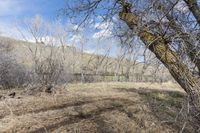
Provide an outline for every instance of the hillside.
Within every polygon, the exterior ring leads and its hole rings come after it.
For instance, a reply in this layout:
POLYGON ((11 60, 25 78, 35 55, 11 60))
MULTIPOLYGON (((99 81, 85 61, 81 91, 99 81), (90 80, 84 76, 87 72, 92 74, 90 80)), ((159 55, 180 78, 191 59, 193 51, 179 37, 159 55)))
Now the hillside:
MULTIPOLYGON (((52 46, 54 47, 47 46, 43 44, 37 44, 13 39, 4 37, 0 37, 0 41, 1 41, 0 45, 8 45, 12 47, 12 51, 18 62, 30 68, 34 65, 33 59, 34 55, 39 58, 43 58, 47 57, 52 49, 53 49, 57 59, 62 59, 67 70, 73 73, 81 73, 81 71, 86 74, 95 74, 122 75, 126 72, 128 68, 126 67, 130 65, 129 63, 124 60, 119 63, 117 58, 113 58, 108 56, 91 54, 84 52, 82 56, 80 50, 74 47, 68 46, 52 46)), ((138 64, 131 67, 129 74, 132 79, 136 76, 133 75, 141 75, 143 67, 143 64, 135 62, 138 64)), ((156 70, 155 66, 150 66, 145 70, 143 75, 147 75, 145 79, 151 77, 152 73, 156 70)), ((166 70, 162 70, 162 72, 157 72, 160 74, 156 75, 161 78, 162 77, 169 79, 171 78, 167 70, 165 69, 166 70)))

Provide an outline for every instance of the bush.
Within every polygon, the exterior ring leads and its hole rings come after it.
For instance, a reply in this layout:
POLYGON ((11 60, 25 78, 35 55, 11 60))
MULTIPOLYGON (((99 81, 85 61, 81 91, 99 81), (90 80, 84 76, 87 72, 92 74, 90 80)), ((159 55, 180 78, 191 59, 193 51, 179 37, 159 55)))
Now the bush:
POLYGON ((7 89, 17 87, 23 87, 27 82, 28 77, 26 68, 18 63, 17 62, 13 57, 8 54, 3 53, 3 54, 0 55, 0 84, 3 88, 7 89))
POLYGON ((57 84, 57 83, 61 77, 62 74, 64 70, 64 66, 62 62, 60 60, 51 58, 52 57, 49 57, 43 60, 39 61, 38 60, 35 64, 35 74, 36 82, 42 85, 43 86, 52 86, 53 84, 57 84))

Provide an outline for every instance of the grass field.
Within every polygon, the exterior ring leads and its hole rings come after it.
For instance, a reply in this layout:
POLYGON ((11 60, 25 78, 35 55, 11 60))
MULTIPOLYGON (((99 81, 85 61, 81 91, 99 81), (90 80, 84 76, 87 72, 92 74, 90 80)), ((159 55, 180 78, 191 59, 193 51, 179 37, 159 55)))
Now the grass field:
MULTIPOLYGON (((171 83, 158 84, 144 83, 123 83, 102 83, 80 84, 70 84, 57 90, 54 94, 49 94, 41 93, 40 95, 32 96, 25 94, 20 90, 18 89, 16 98, 7 98, 0 101, 0 132, 10 133, 10 132, 14 133, 18 132, 23 133, 40 133, 44 132, 67 133, 163 133, 180 132, 183 123, 174 122, 175 118, 181 107, 181 102, 185 96, 184 92, 180 89, 178 85, 171 83)), ((189 124, 184 131, 187 132, 193 132, 189 124)), ((2 91, 2 95, 9 92, 2 91)))

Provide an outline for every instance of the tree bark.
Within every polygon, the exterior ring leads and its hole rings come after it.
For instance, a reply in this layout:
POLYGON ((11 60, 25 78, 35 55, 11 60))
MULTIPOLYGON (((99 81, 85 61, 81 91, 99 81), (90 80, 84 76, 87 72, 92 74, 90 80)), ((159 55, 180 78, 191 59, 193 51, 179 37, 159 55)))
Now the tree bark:
MULTIPOLYGON (((197 78, 192 74, 188 68, 180 59, 177 53, 171 49, 169 45, 163 36, 157 35, 153 33, 149 32, 151 30, 146 27, 144 27, 144 28, 140 30, 138 35, 140 38, 144 43, 149 50, 153 52, 158 59, 164 64, 169 71, 173 77, 186 92, 190 97, 191 99, 191 103, 196 111, 199 112, 200 110, 200 87, 198 83, 199 82, 197 78)), ((134 27, 137 27, 140 22, 136 15, 129 10, 129 11, 123 9, 119 14, 120 18, 128 25, 130 29, 134 29, 134 27)))
POLYGON ((191 39, 189 34, 183 31, 182 27, 178 24, 172 16, 168 14, 166 14, 166 18, 169 20, 169 24, 172 29, 174 29, 175 32, 180 35, 181 38, 184 42, 184 46, 186 47, 186 51, 188 55, 189 56, 191 61, 195 64, 198 70, 199 74, 200 77, 200 55, 199 50, 200 52, 200 47, 198 46, 193 45, 194 41, 191 39))

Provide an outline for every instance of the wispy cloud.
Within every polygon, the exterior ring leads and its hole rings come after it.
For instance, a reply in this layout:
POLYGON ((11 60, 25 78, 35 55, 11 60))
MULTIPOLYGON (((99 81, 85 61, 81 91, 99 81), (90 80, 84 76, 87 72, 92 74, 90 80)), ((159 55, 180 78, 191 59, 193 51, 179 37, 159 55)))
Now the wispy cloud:
POLYGON ((184 1, 179 1, 175 7, 175 9, 184 13, 189 11, 188 7, 184 1))
POLYGON ((18 30, 17 30, 15 22, 16 22, 17 18, 18 15, 22 13, 25 9, 24 2, 24 0, 0 0, 0 20, 1 18, 0 27, 0 35, 2 36, 13 37, 11 38, 21 39, 21 37, 18 30))
POLYGON ((113 23, 109 22, 102 22, 98 23, 93 27, 99 30, 98 32, 94 33, 93 38, 96 39, 106 39, 110 37, 111 37, 112 33, 113 23))
POLYGON ((111 37, 112 33, 110 30, 104 29, 106 30, 102 30, 100 31, 95 33, 93 36, 94 39, 106 39, 110 37, 111 37))
POLYGON ((24 9, 25 8, 24 5, 23 5, 21 0, 1 0, 0 3, 0 17, 5 16, 11 15, 15 15, 21 13, 24 9))
POLYGON ((13 24, 9 23, 0 22, 0 34, 1 36, 5 36, 13 38, 20 39, 19 32, 18 33, 17 29, 13 24))

